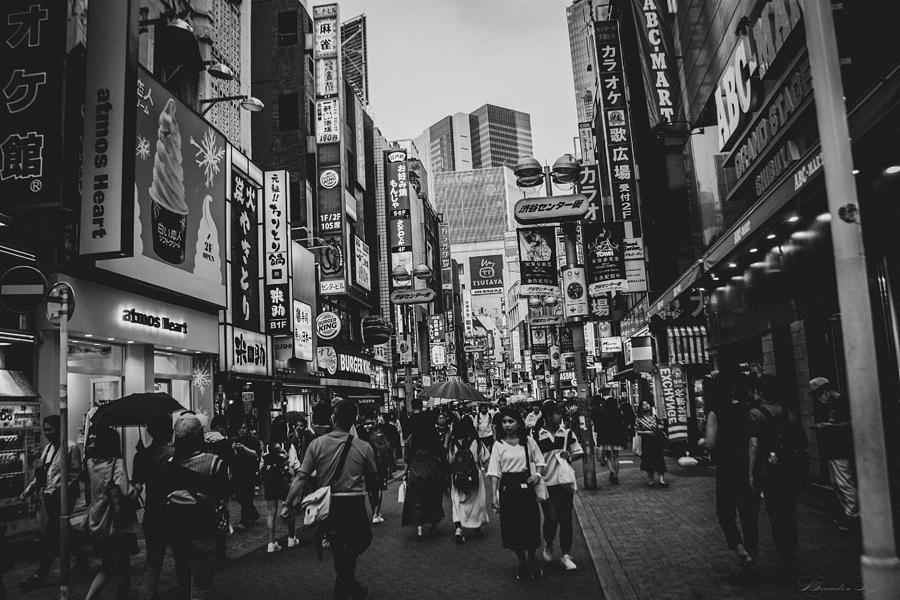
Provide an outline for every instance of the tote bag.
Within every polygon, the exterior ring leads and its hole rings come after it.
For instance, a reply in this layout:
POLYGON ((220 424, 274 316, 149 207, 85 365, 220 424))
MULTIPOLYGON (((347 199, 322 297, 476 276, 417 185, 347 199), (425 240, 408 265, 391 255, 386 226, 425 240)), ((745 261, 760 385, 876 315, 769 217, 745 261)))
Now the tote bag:
POLYGON ((351 434, 346 441, 334 474, 330 483, 319 488, 302 499, 301 504, 304 525, 312 525, 323 521, 327 519, 330 513, 331 493, 332 495, 331 485, 342 473, 349 450, 352 444, 353 437, 351 434))
POLYGON ((571 432, 567 430, 565 438, 563 453, 556 454, 556 458, 559 464, 558 477, 559 484, 573 490, 577 489, 576 474, 574 469, 569 462, 563 455, 568 451, 569 443, 571 432))
MULTIPOLYGON (((549 493, 546 484, 543 479, 543 477, 539 477, 537 481, 533 485, 536 497, 539 503, 543 503, 549 501, 549 493)), ((526 457, 526 469, 530 477, 532 474, 529 448, 527 442, 528 438, 526 438, 526 442, 524 445, 524 449, 526 457)))

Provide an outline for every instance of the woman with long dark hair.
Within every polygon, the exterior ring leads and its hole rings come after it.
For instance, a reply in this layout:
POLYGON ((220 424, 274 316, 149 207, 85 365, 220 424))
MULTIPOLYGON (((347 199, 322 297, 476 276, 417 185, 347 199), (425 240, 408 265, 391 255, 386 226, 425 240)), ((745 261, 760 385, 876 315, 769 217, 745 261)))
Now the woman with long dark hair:
POLYGON ((95 552, 101 556, 101 567, 92 582, 85 600, 94 599, 111 578, 116 583, 115 598, 127 600, 130 582, 130 557, 139 551, 137 543, 138 524, 136 514, 138 491, 129 481, 120 447, 120 437, 114 429, 103 427, 94 432, 94 439, 87 452, 87 467, 91 490, 91 504, 88 511, 88 528, 94 540, 95 552))
POLYGON ((640 469, 646 473, 649 486, 669 487, 664 476, 667 470, 664 457, 664 451, 667 439, 666 427, 663 421, 655 417, 650 402, 644 400, 641 404, 636 425, 637 432, 641 437, 642 451, 640 469))
POLYGON ((493 506, 500 514, 502 546, 516 553, 519 563, 517 579, 522 580, 539 578, 544 574, 541 565, 535 554, 541 543, 541 530, 540 511, 535 489, 542 476, 545 464, 543 455, 534 439, 527 435, 524 420, 517 410, 505 406, 500 409, 499 426, 496 433, 497 440, 492 449, 488 470, 493 486, 493 506))
POLYGON ((456 542, 460 544, 466 541, 464 529, 474 529, 477 535, 481 535, 481 526, 489 521, 487 509, 487 488, 484 471, 490 458, 490 453, 486 447, 478 438, 476 429, 471 419, 462 417, 454 426, 448 444, 448 459, 451 469, 451 487, 450 492, 452 507, 452 515, 455 529, 454 534, 456 542))
POLYGON ((406 460, 408 467, 404 476, 407 487, 401 522, 402 526, 415 525, 417 532, 417 539, 421 541, 425 539, 424 526, 429 523, 433 534, 437 524, 444 518, 443 501, 443 476, 444 470, 442 465, 445 451, 435 427, 434 416, 426 413, 418 413, 411 423, 413 431, 406 444, 406 460))

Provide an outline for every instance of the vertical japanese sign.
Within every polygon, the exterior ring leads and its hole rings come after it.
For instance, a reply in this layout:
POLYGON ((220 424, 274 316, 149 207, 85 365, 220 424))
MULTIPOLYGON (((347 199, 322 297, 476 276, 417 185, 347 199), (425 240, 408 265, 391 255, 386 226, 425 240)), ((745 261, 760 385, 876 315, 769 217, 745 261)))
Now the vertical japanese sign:
MULTIPOLYGON (((132 144, 135 132, 137 61, 137 3, 132 0, 92 0, 89 16, 84 110, 82 194, 79 251, 82 256, 103 257, 126 256, 132 253, 134 195, 134 148, 132 144)), ((32 9, 42 10, 32 2, 27 11, 33 16, 32 9)))
POLYGON ((622 54, 617 21, 599 21, 594 23, 596 44, 598 56, 599 87, 602 112, 603 132, 612 197, 614 218, 619 221, 638 218, 637 202, 638 198, 629 112, 626 100, 627 96, 622 54))
POLYGON ((361 287, 368 291, 371 291, 371 279, 369 246, 363 240, 354 235, 354 263, 355 267, 354 274, 355 282, 361 287))
POLYGON ((520 295, 543 295, 559 293, 559 282, 556 258, 556 235, 554 226, 545 226, 530 228, 521 228, 517 230, 521 278, 520 295))
POLYGON ((5 19, 0 22, 0 43, 3 49, 0 53, 0 104, 0 200, 0 211, 12 208, 57 205, 62 201, 63 131, 62 113, 64 73, 61 67, 65 62, 66 45, 67 3, 62 0, 7 0, 4 4, 5 19))
POLYGON ((405 150, 384 151, 385 167, 385 194, 387 205, 388 246, 391 258, 391 270, 402 265, 412 272, 412 227, 410 211, 409 185, 407 156, 405 150))
POLYGON ((293 329, 291 303, 292 298, 291 279, 290 233, 289 228, 290 217, 289 178, 287 171, 266 171, 264 177, 264 218, 263 222, 265 287, 264 296, 265 331, 271 335, 280 335, 291 336, 293 329))
POLYGON ((294 357, 300 360, 307 361, 312 361, 313 355, 312 316, 312 310, 310 305, 299 300, 293 299, 294 326, 294 357))
POLYGON ((639 51, 641 55, 643 76, 646 92, 651 127, 666 123, 671 124, 678 120, 680 111, 678 77, 675 67, 672 37, 672 18, 667 11, 667 3, 660 0, 632 0, 631 5, 635 16, 638 29, 639 51))
POLYGON ((658 409, 662 408, 668 423, 669 441, 686 440, 688 436, 688 422, 687 389, 683 368, 673 365, 659 365, 657 375, 657 382, 662 404, 658 409))
POLYGON ((347 251, 344 203, 341 158, 344 154, 342 136, 342 91, 340 22, 337 3, 313 7, 313 57, 316 63, 315 133, 319 160, 318 168, 316 233, 324 242, 325 247, 319 250, 320 281, 319 292, 324 295, 345 294, 347 290, 347 273, 345 257, 347 251))
POLYGON ((260 330, 259 265, 259 255, 258 207, 259 199, 258 190, 251 179, 233 167, 231 171, 230 192, 231 204, 231 322, 236 327, 256 332, 260 330))
POLYGON ((441 264, 441 269, 447 269, 451 267, 451 246, 449 228, 449 224, 445 223, 440 223, 438 227, 439 243, 439 248, 441 264))
POLYGON ((593 133, 592 122, 579 122, 579 139, 582 156, 582 164, 586 165, 596 163, 596 158, 595 139, 593 133))
POLYGON ((610 292, 627 292, 627 282, 625 264, 624 224, 620 222, 606 223, 594 222, 583 224, 586 267, 586 277, 588 285, 588 290, 591 296, 596 296, 610 292))
POLYGON ((428 320, 429 342, 433 344, 444 342, 445 338, 445 320, 444 315, 440 314, 438 315, 429 315, 428 320))

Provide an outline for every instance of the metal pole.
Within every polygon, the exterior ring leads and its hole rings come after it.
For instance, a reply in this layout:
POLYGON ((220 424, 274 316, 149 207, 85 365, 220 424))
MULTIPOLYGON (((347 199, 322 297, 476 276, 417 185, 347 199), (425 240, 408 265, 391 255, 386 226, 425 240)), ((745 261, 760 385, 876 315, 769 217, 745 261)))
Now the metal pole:
POLYGON ((70 563, 69 559, 70 537, 69 491, 68 486, 69 470, 67 380, 68 318, 68 289, 64 286, 60 286, 60 291, 59 366, 60 447, 59 451, 60 471, 60 581, 59 596, 60 600, 68 600, 70 593, 70 563))
MULTIPOLYGON (((589 401, 589 382, 583 378, 582 368, 576 368, 576 380, 578 391, 580 414, 584 416, 585 425, 583 431, 586 450, 583 460, 584 488, 589 489, 597 489, 597 483, 595 459, 595 453, 589 401)), ((568 323, 571 334, 576 361, 585 364, 587 359, 583 324, 578 322, 568 323)), ((576 231, 574 224, 565 225, 565 236, 564 234, 567 264, 572 265, 577 264, 576 231)))
MULTIPOLYGON (((405 366, 405 390, 407 415, 412 415, 412 401, 414 393, 414 388, 412 378, 412 364, 408 360, 405 366)), ((410 309, 409 305, 402 305, 405 334, 409 343, 409 350, 411 355, 413 351, 413 339, 411 334, 410 315, 410 309)))
POLYGON ((865 598, 886 600, 900 597, 900 562, 896 552, 881 400, 880 393, 872 309, 856 187, 852 171, 852 156, 831 2, 805 0, 802 4, 814 93, 829 210, 832 217, 831 224, 836 280, 841 318, 858 481, 863 546, 861 558, 862 580, 865 598), (857 216, 846 221, 838 216, 843 207, 852 207, 857 216))

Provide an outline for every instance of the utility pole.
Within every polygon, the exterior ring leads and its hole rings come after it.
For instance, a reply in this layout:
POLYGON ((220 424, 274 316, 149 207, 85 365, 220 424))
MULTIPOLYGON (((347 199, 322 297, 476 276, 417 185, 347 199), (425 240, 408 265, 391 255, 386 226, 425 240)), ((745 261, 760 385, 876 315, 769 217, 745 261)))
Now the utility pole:
POLYGON ((889 469, 887 459, 872 310, 860 215, 853 170, 852 155, 831 1, 806 0, 802 3, 814 94, 831 225, 837 289, 840 309, 857 471, 863 546, 861 560, 862 580, 865 598, 883 600, 900 598, 900 565, 895 544, 895 524, 892 517, 889 469))
POLYGON ((60 581, 59 596, 60 600, 68 600, 70 596, 70 562, 69 558, 70 540, 69 480, 69 453, 67 384, 68 322, 69 295, 67 285, 59 286, 59 377, 60 445, 58 458, 60 465, 60 557, 60 581))

